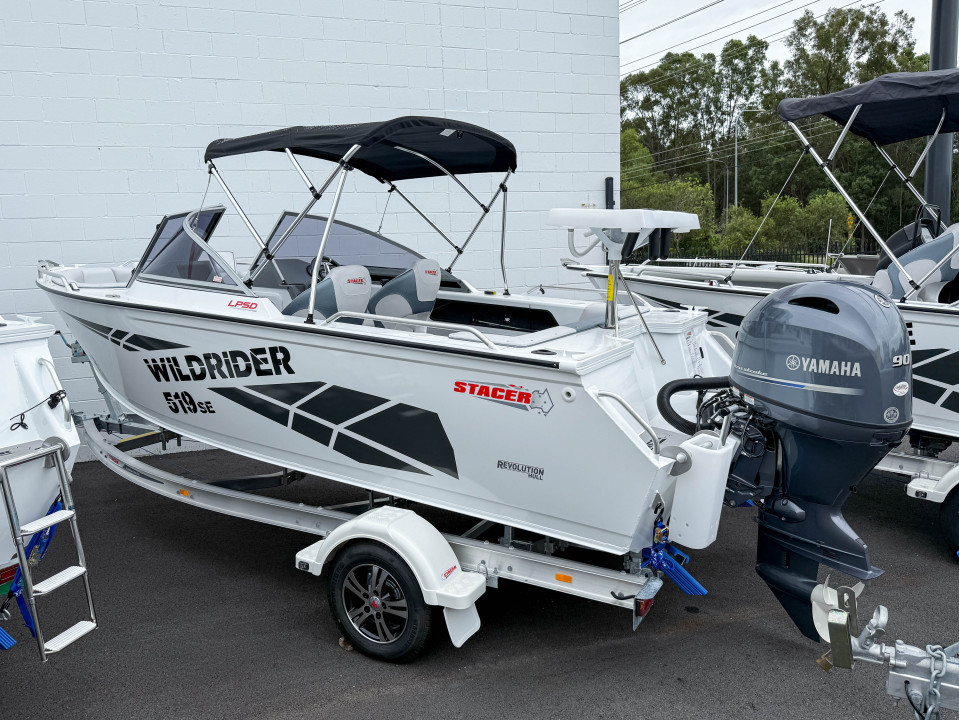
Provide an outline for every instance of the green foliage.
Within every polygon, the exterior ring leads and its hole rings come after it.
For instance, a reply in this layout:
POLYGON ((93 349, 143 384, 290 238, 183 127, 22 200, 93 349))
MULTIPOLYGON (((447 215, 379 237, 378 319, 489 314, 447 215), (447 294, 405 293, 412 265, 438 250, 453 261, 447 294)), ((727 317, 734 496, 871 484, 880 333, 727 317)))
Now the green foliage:
POLYGON ((641 188, 625 191, 621 195, 621 203, 623 208, 641 208, 671 210, 694 213, 700 218, 700 229, 686 234, 678 234, 673 237, 673 243, 677 254, 703 254, 712 248, 711 242, 715 229, 712 194, 708 186, 693 179, 686 180, 680 179, 651 184, 641 188))
MULTIPOLYGON (((631 74, 621 81, 622 158, 621 177, 623 206, 690 210, 699 214, 704 230, 679 238, 690 252, 743 251, 795 165, 802 147, 792 132, 779 121, 776 110, 782 98, 828 93, 890 72, 927 70, 928 55, 916 55, 912 18, 901 10, 890 17, 874 6, 832 9, 819 19, 807 10, 796 22, 786 41, 790 56, 785 62, 766 61, 767 43, 756 37, 729 41, 718 54, 667 53, 656 67, 631 74), (738 157, 740 207, 731 206, 735 192, 734 169, 738 157), (734 153, 734 138, 738 127, 738 153, 734 153)), ((818 167, 807 157, 800 163, 753 245, 755 249, 784 247, 823 252, 832 219, 832 242, 846 241, 848 208, 818 167)), ((833 161, 832 170, 861 208, 871 204, 869 214, 880 233, 887 236, 913 218, 917 203, 894 179, 886 179, 888 166, 866 141, 850 135, 833 161)), ((802 124, 809 140, 825 154, 840 132, 839 125, 811 120, 802 124)), ((911 167, 923 146, 922 138, 887 148, 900 166, 911 167)))

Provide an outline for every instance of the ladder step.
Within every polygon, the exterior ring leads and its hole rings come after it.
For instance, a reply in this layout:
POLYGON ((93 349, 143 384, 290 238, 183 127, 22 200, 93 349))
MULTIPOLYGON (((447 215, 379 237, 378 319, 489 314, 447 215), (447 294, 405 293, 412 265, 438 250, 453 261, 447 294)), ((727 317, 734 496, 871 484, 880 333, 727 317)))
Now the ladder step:
POLYGON ((34 595, 38 596, 50 593, 54 590, 85 574, 85 568, 80 566, 71 566, 59 572, 47 579, 34 585, 34 595))
POLYGON ((75 516, 75 511, 71 510, 60 510, 43 517, 35 521, 22 526, 20 530, 22 537, 28 537, 59 523, 70 519, 75 516))
POLYGON ((54 653, 59 651, 66 647, 85 635, 97 628, 97 624, 89 620, 85 620, 77 623, 73 626, 46 642, 43 649, 47 653, 54 653))

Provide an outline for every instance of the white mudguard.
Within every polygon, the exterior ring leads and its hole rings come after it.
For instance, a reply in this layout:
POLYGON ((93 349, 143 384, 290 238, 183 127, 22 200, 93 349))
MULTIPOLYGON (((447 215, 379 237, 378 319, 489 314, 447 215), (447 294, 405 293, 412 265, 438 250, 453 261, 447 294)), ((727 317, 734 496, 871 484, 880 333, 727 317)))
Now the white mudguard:
POLYGON ((434 526, 412 511, 393 507, 380 507, 369 511, 337 527, 325 538, 300 551, 296 556, 296 567, 319 576, 324 565, 339 547, 356 540, 371 540, 382 543, 397 553, 410 568, 417 579, 426 604, 443 607, 448 630, 453 644, 458 648, 480 628, 480 620, 474 603, 485 591, 486 584, 484 576, 474 573, 465 573, 448 542, 434 526))

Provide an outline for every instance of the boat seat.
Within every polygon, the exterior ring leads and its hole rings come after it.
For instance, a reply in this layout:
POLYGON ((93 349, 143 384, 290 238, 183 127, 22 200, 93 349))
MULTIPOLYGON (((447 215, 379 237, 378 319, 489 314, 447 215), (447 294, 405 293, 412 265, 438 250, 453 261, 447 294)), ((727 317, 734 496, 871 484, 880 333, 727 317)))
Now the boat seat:
POLYGON ((57 273, 63 277, 68 283, 74 283, 79 287, 96 288, 101 287, 119 287, 127 285, 132 275, 132 266, 84 266, 58 269, 57 273))
MULTIPOLYGON (((327 318, 338 312, 366 312, 371 292, 371 281, 368 269, 361 265, 349 265, 332 268, 327 276, 315 286, 314 318, 327 318)), ((308 313, 310 294, 308 290, 301 293, 282 310, 283 314, 289 316, 305 317, 308 313)))
POLYGON ((440 287, 441 271, 439 263, 432 259, 420 259, 408 269, 386 283, 369 301, 368 312, 373 314, 399 318, 429 319, 440 287))
MULTIPOLYGON (((899 260, 905 270, 917 283, 959 244, 959 223, 951 226, 941 235, 930 242, 925 243, 902 255, 899 260)), ((909 286, 908 281, 897 267, 891 265, 887 268, 878 270, 873 281, 874 288, 897 300, 905 295, 909 286)), ((959 276, 959 252, 957 252, 925 282, 925 286, 941 283, 944 285, 959 276)), ((933 293, 930 287, 929 296, 933 293)))

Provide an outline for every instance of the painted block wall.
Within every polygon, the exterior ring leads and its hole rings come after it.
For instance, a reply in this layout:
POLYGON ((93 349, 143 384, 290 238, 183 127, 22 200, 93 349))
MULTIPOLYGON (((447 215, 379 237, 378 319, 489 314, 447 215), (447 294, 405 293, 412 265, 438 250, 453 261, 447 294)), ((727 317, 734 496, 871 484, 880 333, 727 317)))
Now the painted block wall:
MULTIPOLYGON (((209 141, 294 125, 317 125, 374 121, 407 114, 437 115, 472 122, 505 135, 517 147, 519 171, 510 181, 507 244, 508 279, 514 291, 545 283, 574 283, 578 278, 558 263, 567 254, 565 232, 545 226, 547 209, 604 202, 604 177, 619 175, 618 0, 145 0, 138 2, 71 0, 23 0, 0 3, 0 315, 32 314, 65 329, 43 294, 34 286, 36 261, 42 257, 62 263, 119 262, 140 256, 162 215, 198 207, 208 180, 201 157, 209 141)), ((282 209, 299 209, 310 198, 283 154, 262 154, 220 160, 217 166, 262 235, 267 235, 282 209)), ((475 221, 477 207, 446 179, 406 182, 401 188, 460 243, 475 221)), ((499 211, 495 211, 454 270, 478 287, 503 287, 499 266, 499 211)), ((382 232, 447 265, 453 250, 395 197, 383 221, 382 232)), ((359 172, 350 173, 340 218, 375 229, 380 224, 386 200, 385 188, 359 172)), ((102 410, 88 367, 71 363, 63 344, 52 344, 58 370, 76 409, 102 410)), ((230 209, 213 245, 249 259, 257 247, 230 209)), ((473 176, 465 181, 481 199, 489 198, 501 177, 473 176)), ((303 164, 317 185, 332 166, 307 159, 303 164)), ((206 204, 227 202, 214 182, 206 204)), ((326 212, 333 194, 329 193, 313 212, 326 212)))

